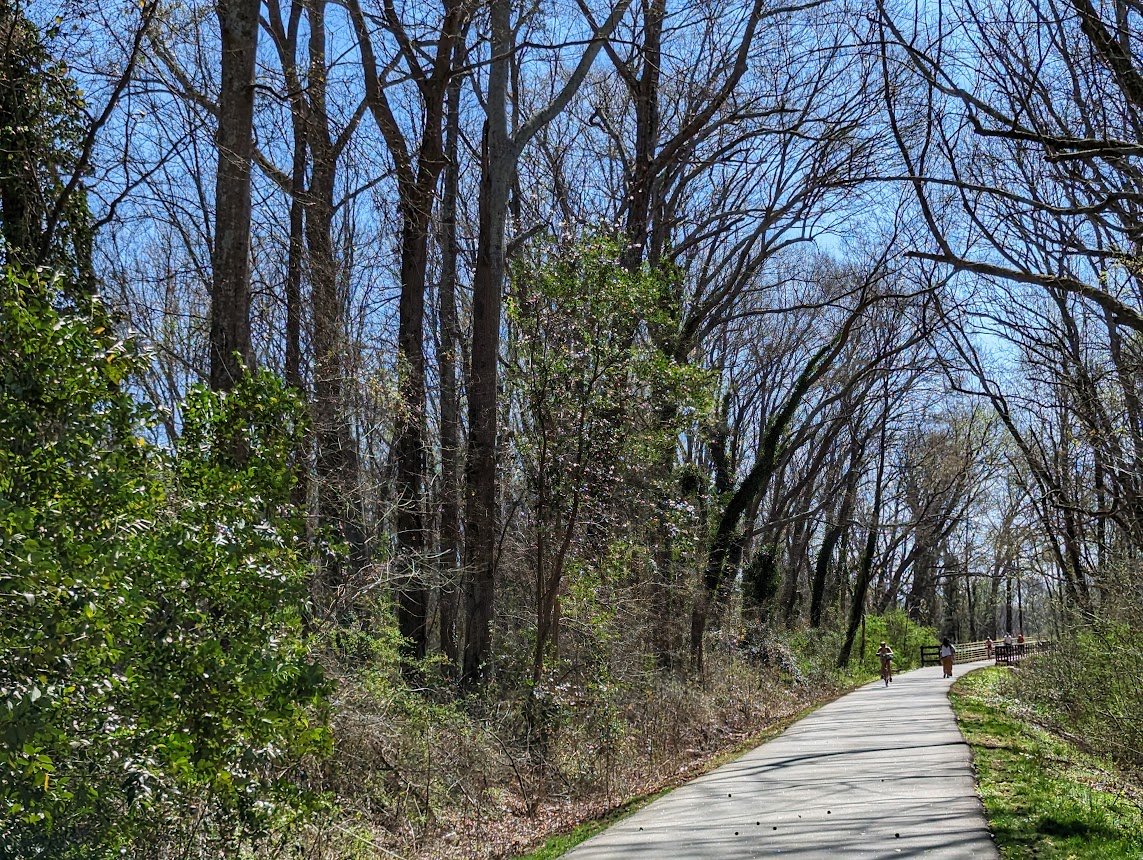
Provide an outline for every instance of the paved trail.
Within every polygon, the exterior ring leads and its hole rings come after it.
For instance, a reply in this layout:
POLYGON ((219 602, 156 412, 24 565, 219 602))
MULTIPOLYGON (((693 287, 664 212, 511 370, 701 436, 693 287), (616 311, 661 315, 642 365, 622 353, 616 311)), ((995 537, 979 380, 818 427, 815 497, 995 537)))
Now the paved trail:
MULTIPOLYGON (((741 860, 772 857, 817 858, 998 858, 975 790, 968 748, 958 730, 946 695, 950 683, 937 666, 901 674, 887 689, 880 681, 861 688, 816 711, 747 755, 683 786, 566 854, 568 860, 741 860)), ((955 667, 956 676, 980 663, 955 667)))

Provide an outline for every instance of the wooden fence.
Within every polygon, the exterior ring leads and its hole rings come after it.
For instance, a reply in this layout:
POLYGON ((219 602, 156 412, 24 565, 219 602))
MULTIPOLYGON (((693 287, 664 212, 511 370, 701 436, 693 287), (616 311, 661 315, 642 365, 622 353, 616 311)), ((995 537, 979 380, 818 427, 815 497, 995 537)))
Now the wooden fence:
MULTIPOLYGON (((1019 663, 1024 657, 1050 650, 1052 643, 1048 640, 1027 640, 1023 643, 1014 643, 1006 646, 1001 641, 992 644, 992 654, 988 654, 988 647, 986 641, 955 643, 957 662, 974 662, 987 659, 995 659, 996 665, 1014 665, 1019 663)), ((921 645, 920 650, 921 666, 939 665, 939 645, 921 645)))
POLYGON ((1016 665, 1026 657, 1052 650, 1052 644, 1051 640, 1028 640, 1023 643, 1014 643, 1010 645, 1000 644, 995 647, 995 665, 1016 665))

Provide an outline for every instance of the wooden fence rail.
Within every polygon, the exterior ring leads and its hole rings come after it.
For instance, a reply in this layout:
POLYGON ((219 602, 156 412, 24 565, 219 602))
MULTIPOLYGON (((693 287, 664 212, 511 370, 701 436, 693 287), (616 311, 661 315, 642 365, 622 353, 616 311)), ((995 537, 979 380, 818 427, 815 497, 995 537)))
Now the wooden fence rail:
POLYGON ((995 665, 1016 665, 1026 657, 1051 650, 1053 643, 1049 640, 1028 640, 1023 643, 1014 643, 1010 645, 1000 644, 995 647, 995 665))
MULTIPOLYGON (((1026 640, 1025 642, 1006 645, 1001 642, 993 643, 991 655, 986 641, 955 643, 957 662, 971 662, 995 658, 996 665, 1016 665, 1025 657, 1051 649, 1052 643, 1048 640, 1026 640)), ((921 645, 920 650, 921 666, 939 665, 939 645, 921 645)))

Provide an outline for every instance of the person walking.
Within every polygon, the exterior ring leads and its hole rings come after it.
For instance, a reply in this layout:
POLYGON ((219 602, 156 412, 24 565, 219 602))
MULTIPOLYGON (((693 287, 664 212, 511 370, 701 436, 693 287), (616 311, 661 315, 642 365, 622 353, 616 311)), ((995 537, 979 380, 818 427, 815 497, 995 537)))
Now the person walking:
POLYGON ((944 672, 943 677, 948 678, 952 677, 953 662, 956 650, 947 637, 942 640, 939 651, 939 655, 944 672))

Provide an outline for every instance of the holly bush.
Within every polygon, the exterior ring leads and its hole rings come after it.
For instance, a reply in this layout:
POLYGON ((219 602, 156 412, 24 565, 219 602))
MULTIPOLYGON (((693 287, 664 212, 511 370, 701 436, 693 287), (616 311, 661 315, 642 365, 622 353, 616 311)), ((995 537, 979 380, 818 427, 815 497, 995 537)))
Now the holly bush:
POLYGON ((322 673, 308 659, 300 618, 307 564, 290 502, 290 456, 304 415, 295 397, 270 373, 251 373, 227 395, 196 389, 183 406, 180 439, 165 445, 155 439, 153 409, 132 394, 131 382, 145 359, 129 341, 119 339, 97 299, 74 300, 57 278, 9 271, 0 276, 0 667, 0 856, 72 859, 157 856, 176 846, 183 856, 223 856, 279 829, 315 800, 302 790, 298 769, 327 746, 322 673))

